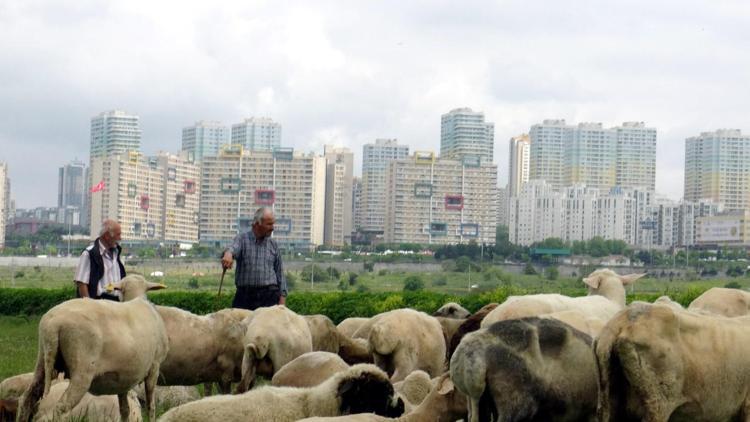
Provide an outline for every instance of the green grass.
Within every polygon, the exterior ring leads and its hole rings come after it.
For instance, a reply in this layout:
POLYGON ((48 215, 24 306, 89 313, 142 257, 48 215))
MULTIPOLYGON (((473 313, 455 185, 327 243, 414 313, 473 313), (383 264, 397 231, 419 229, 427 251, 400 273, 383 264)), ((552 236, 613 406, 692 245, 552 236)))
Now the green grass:
POLYGON ((2 316, 0 320, 0 351, 0 380, 19 374, 33 371, 35 365, 37 354, 37 328, 40 317, 8 317, 2 316))

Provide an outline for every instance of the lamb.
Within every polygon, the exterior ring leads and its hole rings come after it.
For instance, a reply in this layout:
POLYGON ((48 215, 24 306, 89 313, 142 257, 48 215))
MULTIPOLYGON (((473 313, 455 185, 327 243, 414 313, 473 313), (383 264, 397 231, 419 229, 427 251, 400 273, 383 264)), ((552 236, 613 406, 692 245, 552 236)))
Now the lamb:
POLYGON ((283 366, 298 356, 312 351, 312 338, 306 320, 281 304, 272 307, 260 308, 244 321, 247 325, 246 333, 243 341, 244 347, 242 362, 242 375, 236 389, 237 394, 244 392, 252 387, 255 379, 256 372, 265 365, 269 368, 265 375, 271 376, 283 366))
POLYGON ((380 315, 372 326, 368 338, 369 345, 375 364, 390 374, 393 382, 401 381, 410 373, 417 369, 423 370, 432 376, 440 375, 444 370, 445 360, 445 342, 442 329, 439 322, 435 318, 424 313, 409 309, 399 309, 380 315))
POLYGON ((160 367, 159 384, 183 386, 217 382, 221 393, 229 393, 231 383, 239 381, 241 376, 241 366, 246 326, 242 321, 253 313, 243 309, 227 309, 203 316, 199 316, 175 307, 156 306, 156 310, 164 321, 169 341, 169 352, 160 367))
POLYGON ((468 317, 459 327, 452 337, 451 337, 447 355, 447 360, 449 361, 462 338, 469 333, 478 330, 484 318, 499 305, 496 303, 491 303, 482 307, 476 312, 468 317))
MULTIPOLYGON (((120 422, 120 414, 118 410, 118 396, 114 395, 106 395, 96 396, 86 392, 80 401, 69 413, 63 420, 70 421, 79 421, 83 420, 91 422, 120 422)), ((68 386, 67 380, 52 386, 49 393, 39 403, 39 409, 34 421, 59 421, 59 419, 54 419, 53 415, 55 404, 60 400, 68 386)), ((127 400, 129 410, 128 421, 137 422, 142 421, 141 411, 141 407, 135 393, 132 391, 127 394, 127 400)))
POLYGON ((385 372, 370 364, 359 364, 336 374, 321 384, 313 387, 303 388, 266 386, 238 395, 213 396, 172 409, 163 415, 160 422, 201 422, 209 420, 234 421, 271 421, 280 422, 293 421, 314 416, 335 416, 370 412, 386 416, 399 416, 403 411, 403 402, 394 398, 393 388, 385 372))
POLYGON ((715 287, 708 290, 691 302, 687 310, 694 311, 708 312, 729 317, 745 316, 750 314, 750 293, 737 289, 715 287))
POLYGON ((55 306, 42 317, 39 324, 39 351, 33 381, 20 399, 18 421, 27 421, 34 416, 33 409, 41 397, 48 395, 57 371, 64 372, 71 381, 61 398, 55 405, 53 412, 57 418, 75 407, 88 391, 96 395, 118 394, 121 418, 127 419, 129 414, 128 391, 137 384, 145 381, 147 402, 150 420, 155 419, 155 402, 153 395, 161 363, 168 353, 168 340, 164 323, 152 304, 145 297, 146 291, 166 287, 160 284, 147 282, 142 276, 132 275, 125 278, 114 287, 122 291, 124 303, 101 300, 74 299, 55 306))
POLYGON ((750 420, 750 365, 747 360, 747 345, 750 341, 750 317, 727 317, 682 310, 672 305, 635 302, 611 319, 595 342, 595 353, 599 369, 599 381, 600 389, 598 415, 600 421, 627 420, 644 420, 656 422, 672 420, 691 421, 750 420))
POLYGON ((485 317, 480 327, 485 328, 497 321, 549 314, 556 312, 575 309, 590 317, 595 317, 605 321, 609 320, 613 315, 625 307, 626 294, 624 286, 633 283, 646 274, 632 274, 620 276, 607 268, 595 271, 582 280, 588 287, 588 296, 575 298, 556 294, 540 294, 521 296, 512 296, 485 317))
POLYGON ((597 368, 591 346, 591 337, 558 320, 531 317, 497 322, 488 327, 466 335, 457 348, 450 362, 451 377, 457 389, 464 393, 469 401, 469 421, 500 420, 511 422, 527 420, 579 421, 593 418, 596 409, 597 391, 597 368))
POLYGON ((466 417, 467 402, 465 395, 456 389, 447 373, 436 379, 428 395, 416 409, 400 417, 393 419, 371 414, 359 414, 337 417, 315 417, 302 420, 298 422, 384 422, 388 421, 407 422, 452 422, 466 417))
MULTIPOLYGON (((201 395, 196 386, 157 386, 155 392, 155 398, 158 408, 165 409, 171 408, 200 399, 201 395)), ((140 403, 145 403, 145 389, 143 388, 143 384, 140 384, 132 390, 135 392, 140 403)))
POLYGON ((279 369, 273 376, 271 383, 274 386, 305 387, 310 387, 318 385, 335 374, 343 371, 349 368, 348 364, 336 354, 328 352, 314 351, 315 352, 306 353, 296 358, 279 369))
POLYGON ((448 318, 463 319, 467 318, 471 313, 459 304, 454 302, 448 302, 442 306, 436 311, 431 315, 437 317, 443 317, 448 318))
POLYGON ((340 335, 336 327, 328 317, 323 315, 308 315, 303 317, 307 322, 312 338, 312 347, 313 351, 322 351, 334 353, 338 353, 340 348, 340 335))
POLYGON ((31 383, 33 379, 33 372, 30 372, 9 377, 0 382, 0 399, 16 399, 21 396, 21 395, 31 383))
POLYGON ((347 318, 340 322, 337 326, 338 331, 343 335, 350 338, 353 338, 354 333, 366 322, 370 319, 369 318, 357 317, 353 317, 351 318, 347 318))
POLYGON ((394 383, 393 385, 396 392, 404 401, 406 411, 409 412, 419 405, 429 393, 432 388, 432 381, 429 374, 421 370, 417 370, 412 372, 402 381, 394 383))

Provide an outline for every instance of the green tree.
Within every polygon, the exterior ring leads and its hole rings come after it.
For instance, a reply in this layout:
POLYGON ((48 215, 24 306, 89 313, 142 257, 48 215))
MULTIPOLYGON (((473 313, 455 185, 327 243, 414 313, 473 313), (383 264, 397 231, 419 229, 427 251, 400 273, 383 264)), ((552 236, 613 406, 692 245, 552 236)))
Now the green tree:
POLYGON ((548 266, 550 267, 545 268, 545 276, 548 280, 552 281, 556 280, 559 276, 559 271, 557 267, 553 266, 548 266))
POLYGON ((417 275, 409 275, 405 280, 403 291, 416 291, 423 290, 425 284, 421 276, 417 275))
POLYGON ((535 275, 538 273, 537 272, 533 265, 529 262, 524 266, 523 273, 527 275, 535 275))

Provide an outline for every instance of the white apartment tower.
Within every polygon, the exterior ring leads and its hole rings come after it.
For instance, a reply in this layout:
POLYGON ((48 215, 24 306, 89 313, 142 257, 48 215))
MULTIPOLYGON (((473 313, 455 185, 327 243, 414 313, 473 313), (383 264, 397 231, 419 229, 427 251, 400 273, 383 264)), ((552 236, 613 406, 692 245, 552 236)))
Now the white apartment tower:
POLYGON ((483 162, 477 157, 466 156, 461 160, 438 158, 433 153, 415 152, 413 156, 391 162, 386 177, 386 194, 385 241, 392 243, 453 244, 474 240, 479 243, 494 244, 497 219, 497 166, 489 162, 483 162))
POLYGON ((687 138, 685 144, 685 167, 684 196, 685 200, 695 202, 704 199, 708 199, 722 203, 727 211, 750 209, 750 135, 743 135, 739 129, 720 129, 713 132, 703 132, 698 136, 687 138))
POLYGON ((274 211, 276 222, 273 236, 284 248, 299 249, 310 249, 323 243, 324 238, 326 174, 326 157, 296 152, 290 148, 278 149, 274 151, 250 151, 236 145, 224 146, 217 157, 204 157, 201 175, 201 192, 199 222, 201 243, 226 244, 232 240, 236 234, 250 229, 254 212, 261 207, 271 207, 274 211))
POLYGON ((8 204, 10 203, 9 198, 10 194, 9 189, 8 167, 6 163, 0 162, 0 249, 4 248, 5 244, 5 231, 9 216, 8 214, 10 210, 8 204))
POLYGON ((578 184, 584 184, 589 187, 607 190, 613 187, 632 188, 654 190, 655 186, 656 129, 647 127, 643 122, 626 122, 619 126, 605 129, 601 123, 581 123, 575 126, 567 125, 564 120, 545 120, 540 124, 533 125, 530 131, 530 178, 545 180, 556 188, 561 188, 578 184))
POLYGON ((409 147, 405 145, 399 145, 396 139, 376 139, 375 144, 365 144, 363 148, 362 179, 361 222, 360 230, 364 232, 383 233, 385 228, 386 182, 386 173, 390 162, 408 157, 409 147))
POLYGON ((90 159, 105 157, 115 154, 125 153, 127 151, 136 151, 140 149, 141 133, 139 121, 139 116, 130 114, 124 111, 116 110, 101 113, 91 119, 90 144, 90 159))
POLYGON ((231 128, 231 144, 242 145, 244 149, 260 151, 272 151, 277 148, 281 148, 281 125, 269 118, 263 118, 251 117, 240 123, 233 124, 231 128))
POLYGON ((457 108, 441 116, 441 143, 440 156, 446 158, 460 159, 464 156, 473 156, 480 157, 481 162, 493 163, 494 133, 494 123, 486 122, 484 112, 476 112, 469 108, 457 108))
POLYGON ((135 150, 122 154, 117 154, 107 157, 94 159, 91 169, 92 180, 103 181, 103 189, 91 194, 91 214, 90 231, 95 234, 99 232, 101 222, 107 218, 112 218, 121 223, 123 240, 131 242, 172 242, 195 243, 199 239, 196 218, 198 207, 199 188, 197 181, 200 167, 187 161, 186 154, 179 156, 164 153, 148 158, 135 150))
POLYGON ((353 152, 347 148, 340 148, 324 145, 324 156, 326 160, 326 194, 324 244, 340 246, 351 243, 352 226, 353 162, 353 152))
POLYGON ((528 134, 524 134, 510 138, 509 171, 508 194, 509 197, 517 196, 523 184, 529 181, 530 157, 530 138, 528 134))
POLYGON ((204 156, 217 156, 220 146, 229 143, 229 128, 220 122, 214 121, 197 121, 194 125, 182 128, 182 150, 192 154, 195 161, 200 163, 204 156))

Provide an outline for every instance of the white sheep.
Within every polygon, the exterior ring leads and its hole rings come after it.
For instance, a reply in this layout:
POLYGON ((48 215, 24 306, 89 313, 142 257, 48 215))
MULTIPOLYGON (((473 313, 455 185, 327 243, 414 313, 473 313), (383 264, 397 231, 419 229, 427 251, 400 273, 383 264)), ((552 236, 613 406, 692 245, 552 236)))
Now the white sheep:
POLYGON ((350 317, 352 318, 347 318, 340 322, 337 326, 338 331, 343 335, 352 338, 354 334, 363 324, 369 320, 369 318, 357 317, 350 317))
POLYGON ((280 422, 293 421, 314 416, 334 416, 358 413, 371 412, 386 416, 399 416, 403 411, 403 403, 394 397, 394 390, 385 372, 370 364, 359 364, 336 374, 321 384, 310 388, 278 387, 267 386, 255 389, 239 395, 228 395, 208 397, 170 410, 161 417, 160 422, 201 422, 212 420, 227 422, 238 421, 269 421, 280 422))
MULTIPOLYGON (((49 394, 40 400, 34 422, 50 421, 59 422, 64 421, 111 422, 120 422, 120 415, 117 395, 104 395, 96 396, 87 392, 79 402, 63 419, 54 418, 54 409, 56 404, 62 397, 68 387, 69 382, 65 380, 51 387, 49 394)), ((131 422, 142 422, 141 407, 135 393, 131 391, 127 395, 129 414, 127 420, 131 422)))
POLYGON ((480 327, 485 328, 495 322, 504 320, 545 315, 560 311, 577 310, 590 317, 595 317, 607 322, 616 313, 625 307, 626 297, 624 286, 633 283, 646 274, 639 274, 619 275, 608 269, 601 269, 595 271, 582 280, 588 286, 588 296, 580 297, 570 297, 558 294, 539 294, 520 296, 511 296, 486 316, 482 322, 480 327))
POLYGON ((312 351, 321 351, 334 353, 338 353, 340 346, 340 335, 336 327, 328 317, 323 315, 305 315, 303 317, 308 324, 312 339, 312 351))
POLYGON ((397 382, 393 384, 395 392, 404 400, 405 410, 406 412, 410 412, 420 404, 429 393, 433 386, 430 376, 425 372, 421 370, 417 370, 412 372, 402 381, 397 382))
POLYGON ((155 419, 155 402, 153 394, 159 372, 159 366, 168 353, 168 340, 163 321, 153 306, 145 297, 146 291, 166 287, 160 284, 147 282, 141 275, 126 276, 115 287, 121 290, 125 302, 85 299, 74 299, 55 306, 42 317, 39 324, 39 350, 33 382, 22 396, 19 404, 18 421, 26 421, 33 417, 33 409, 40 398, 48 394, 57 371, 64 372, 70 380, 70 384, 54 408, 54 415, 60 416, 68 412, 89 392, 98 395, 118 394, 121 418, 127 419, 129 412, 127 396, 130 389, 141 382, 145 382, 150 421, 155 419))
POLYGON ((746 292, 738 289, 714 287, 708 290, 692 301, 688 306, 688 310, 693 311, 697 311, 730 317, 747 316, 750 312, 750 292, 746 292))
POLYGON ((245 336, 243 341, 244 347, 242 362, 242 374, 241 379, 237 386, 236 391, 241 393, 251 388, 255 379, 256 372, 263 373, 259 368, 266 367, 270 369, 264 374, 272 377, 273 373, 298 356, 312 351, 312 339, 309 328, 305 319, 282 305, 277 305, 270 307, 260 308, 244 321, 247 325, 245 336))
POLYGON ((436 311, 432 315, 436 317, 454 318, 461 319, 465 319, 472 313, 470 312, 459 304, 454 302, 448 302, 442 306, 436 311))
POLYGON ((314 351, 312 352, 303 354, 280 368, 273 376, 271 383, 274 386, 303 387, 309 387, 317 385, 339 372, 346 370, 350 366, 338 355, 333 353, 320 351, 314 351))
POLYGON ((371 328, 368 338, 369 345, 375 364, 390 374, 393 382, 401 381, 411 372, 418 369, 423 370, 432 376, 440 375, 444 370, 446 354, 446 345, 441 325, 435 317, 410 309, 398 309, 378 316, 371 328))
POLYGON ((230 383, 240 381, 246 326, 242 320, 252 315, 252 311, 241 309, 226 309, 207 315, 199 316, 175 307, 156 306, 157 311, 164 321, 169 341, 169 352, 160 367, 159 385, 194 385, 202 383, 217 383, 222 393, 230 393, 230 383))
MULTIPOLYGON (((157 386, 155 392, 155 398, 158 408, 163 409, 167 409, 171 408, 200 399, 201 397, 199 390, 196 386, 157 386)), ((135 392, 140 403, 145 403, 145 390, 142 383, 140 384, 132 390, 135 392)))

